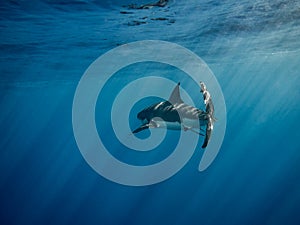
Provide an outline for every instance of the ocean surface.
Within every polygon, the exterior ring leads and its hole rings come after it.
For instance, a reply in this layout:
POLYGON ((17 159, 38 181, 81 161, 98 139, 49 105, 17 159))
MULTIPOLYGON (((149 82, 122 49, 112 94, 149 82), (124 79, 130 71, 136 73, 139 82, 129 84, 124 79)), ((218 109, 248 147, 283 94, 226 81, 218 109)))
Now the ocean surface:
MULTIPOLYGON (((149 1, 119 0, 5 0, 0 3, 0 187, 0 224, 7 225, 39 224, 162 225, 249 225, 300 224, 300 121, 300 2, 296 0, 226 0, 222 1, 206 0, 170 0, 165 7, 151 7, 143 10, 131 5, 141 6, 149 1), (74 137, 72 123, 72 107, 75 91, 80 79, 91 63, 104 53, 124 44, 143 40, 158 40, 172 42, 191 50, 205 61, 217 79, 223 92, 227 113, 227 125, 224 140, 216 159, 205 171, 199 172, 198 165, 204 150, 199 147, 185 166, 171 178, 153 185, 137 187, 123 185, 110 181, 96 173, 83 158, 74 137)), ((149 64, 130 66, 118 72, 97 103, 95 119, 101 124, 101 111, 107 111, 113 100, 108 93, 117 94, 122 85, 147 75, 157 75, 171 79, 188 87, 189 79, 179 72, 169 74, 176 68, 149 64)), ((150 164, 166 158, 172 151, 175 139, 167 136, 160 151, 135 154, 118 142, 110 127, 109 121, 97 129, 105 135, 105 145, 111 147, 111 154, 123 161, 134 164, 150 164)), ((151 102, 154 98, 141 101, 135 106, 135 110, 151 102)), ((131 115, 130 123, 134 126, 138 124, 131 115)))

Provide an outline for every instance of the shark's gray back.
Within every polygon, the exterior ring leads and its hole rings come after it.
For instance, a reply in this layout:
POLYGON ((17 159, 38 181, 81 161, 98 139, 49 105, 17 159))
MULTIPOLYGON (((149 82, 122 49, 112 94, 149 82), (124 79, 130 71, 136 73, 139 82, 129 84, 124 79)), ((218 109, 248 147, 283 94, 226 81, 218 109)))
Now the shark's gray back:
POLYGON ((165 121, 170 122, 177 122, 181 123, 182 119, 187 119, 205 121, 207 118, 207 113, 195 107, 188 105, 184 103, 178 103, 172 104, 168 101, 164 101, 150 106, 142 111, 149 122, 152 118, 158 117, 161 118, 165 121))
POLYGON ((207 119, 207 113, 195 107, 188 105, 184 103, 177 103, 173 105, 174 110, 176 110, 181 116, 183 118, 195 120, 203 120, 203 121, 207 119))

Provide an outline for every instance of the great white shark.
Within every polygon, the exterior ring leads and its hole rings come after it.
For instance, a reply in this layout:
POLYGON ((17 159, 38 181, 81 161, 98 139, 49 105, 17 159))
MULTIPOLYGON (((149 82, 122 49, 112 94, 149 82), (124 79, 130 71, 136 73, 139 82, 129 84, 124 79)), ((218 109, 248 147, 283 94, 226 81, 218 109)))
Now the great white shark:
POLYGON ((178 83, 172 92, 168 100, 156 103, 150 106, 145 108, 137 114, 137 118, 142 121, 142 125, 133 131, 132 133, 137 133, 143 130, 150 128, 164 128, 176 130, 182 130, 186 131, 189 130, 205 137, 202 148, 206 148, 209 142, 213 129, 213 123, 216 121, 214 117, 214 106, 209 92, 208 91, 204 82, 200 82, 200 91, 203 96, 205 107, 205 111, 184 103, 180 95, 180 83, 178 83), (205 130, 205 135, 200 132, 205 130))

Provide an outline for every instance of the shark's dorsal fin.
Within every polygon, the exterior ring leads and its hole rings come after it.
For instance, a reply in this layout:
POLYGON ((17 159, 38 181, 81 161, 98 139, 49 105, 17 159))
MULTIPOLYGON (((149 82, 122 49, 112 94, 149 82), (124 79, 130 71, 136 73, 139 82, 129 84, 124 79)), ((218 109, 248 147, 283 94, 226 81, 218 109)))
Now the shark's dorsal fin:
POLYGON ((179 103, 183 103, 183 100, 181 99, 179 87, 180 85, 180 81, 173 90, 168 101, 172 104, 179 103))

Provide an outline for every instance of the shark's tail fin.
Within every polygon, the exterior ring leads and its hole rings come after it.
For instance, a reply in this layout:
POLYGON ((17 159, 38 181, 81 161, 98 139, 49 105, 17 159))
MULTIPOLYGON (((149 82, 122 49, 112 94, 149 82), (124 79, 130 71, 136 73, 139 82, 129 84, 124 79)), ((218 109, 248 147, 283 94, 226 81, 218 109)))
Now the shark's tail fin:
POLYGON ((211 136, 213 129, 213 124, 216 120, 214 116, 214 106, 209 92, 208 91, 204 82, 200 82, 200 87, 201 87, 200 91, 203 95, 205 107, 205 111, 206 111, 208 117, 207 121, 205 138, 202 148, 206 148, 211 136))
POLYGON ((213 129, 213 120, 209 117, 208 121, 206 127, 207 125, 206 129, 205 138, 204 142, 202 146, 202 148, 206 148, 211 136, 213 129))

